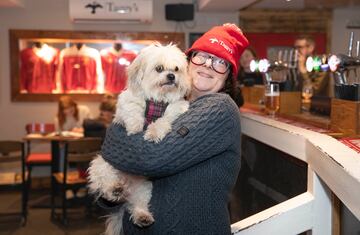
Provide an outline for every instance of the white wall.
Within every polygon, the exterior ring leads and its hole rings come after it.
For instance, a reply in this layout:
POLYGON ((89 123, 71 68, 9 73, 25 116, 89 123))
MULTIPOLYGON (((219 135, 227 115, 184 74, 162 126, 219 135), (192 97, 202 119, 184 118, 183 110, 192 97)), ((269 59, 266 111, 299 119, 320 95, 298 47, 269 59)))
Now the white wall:
POLYGON ((357 20, 360 24, 360 7, 351 7, 347 8, 341 8, 334 10, 333 15, 332 36, 332 40, 331 47, 333 53, 343 53, 347 54, 348 50, 350 34, 351 30, 355 33, 353 50, 353 55, 355 55, 356 44, 355 41, 360 40, 360 29, 347 29, 346 27, 347 23, 351 20, 357 20))
MULTIPOLYGON (((56 111, 56 103, 46 102, 11 102, 10 97, 10 75, 9 52, 9 40, 8 29, 15 29, 57 30, 82 30, 105 31, 135 31, 142 32, 146 31, 163 32, 174 32, 176 23, 165 20, 164 5, 170 3, 192 3, 192 0, 154 0, 154 18, 152 24, 147 25, 103 24, 82 24, 76 25, 71 23, 68 14, 68 0, 25 0, 25 8, 0 8, 0 111, 0 140, 5 139, 20 139, 25 133, 24 128, 26 123, 37 121, 40 122, 52 122, 56 111)), ((236 13, 196 13, 195 18, 196 26, 192 29, 186 29, 183 27, 184 32, 203 32, 215 25, 230 22, 238 23, 238 18, 236 13)), ((98 114, 98 103, 83 103, 89 106, 94 116, 98 114)))

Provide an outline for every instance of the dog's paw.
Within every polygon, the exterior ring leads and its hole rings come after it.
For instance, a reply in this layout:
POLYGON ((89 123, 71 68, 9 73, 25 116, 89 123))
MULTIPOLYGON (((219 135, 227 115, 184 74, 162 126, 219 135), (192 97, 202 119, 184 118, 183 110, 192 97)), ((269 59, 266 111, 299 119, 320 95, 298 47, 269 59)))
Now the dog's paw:
POLYGON ((126 178, 122 177, 117 181, 113 183, 109 183, 101 189, 101 196, 110 201, 119 202, 123 202, 127 201, 127 199, 130 193, 129 190, 129 184, 126 178))
POLYGON ((144 126, 144 122, 133 122, 133 123, 126 125, 126 127, 127 135, 129 136, 143 131, 144 126))
POLYGON ((189 107, 189 102, 187 101, 178 101, 178 112, 181 113, 186 113, 184 112, 188 111, 189 107))
POLYGON ((111 195, 108 195, 112 201, 121 202, 122 202, 126 201, 129 194, 128 188, 129 186, 126 180, 120 180, 120 181, 113 185, 113 186, 110 191, 111 193, 111 195))
POLYGON ((144 139, 148 141, 152 141, 153 142, 158 143, 171 131, 171 127, 170 123, 164 120, 158 119, 156 122, 152 123, 148 126, 146 131, 144 135, 144 139))
POLYGON ((145 227, 149 226, 154 223, 155 220, 154 219, 151 213, 148 211, 140 209, 136 210, 134 210, 132 217, 134 224, 135 224, 140 227, 145 227))

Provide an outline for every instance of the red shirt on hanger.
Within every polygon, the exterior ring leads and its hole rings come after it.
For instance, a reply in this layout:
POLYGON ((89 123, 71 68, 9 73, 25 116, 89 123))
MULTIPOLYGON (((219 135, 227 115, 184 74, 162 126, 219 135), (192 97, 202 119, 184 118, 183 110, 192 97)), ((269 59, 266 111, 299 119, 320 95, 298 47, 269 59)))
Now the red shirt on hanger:
POLYGON ((119 93, 125 88, 127 80, 127 68, 134 59, 135 59, 136 55, 133 51, 123 50, 117 51, 112 47, 104 49, 100 52, 101 56, 102 66, 104 72, 105 80, 105 91, 112 93, 119 93))
POLYGON ((20 53, 21 66, 20 67, 20 86, 21 92, 36 93, 50 93, 56 88, 55 83, 56 71, 58 63, 59 50, 45 44, 40 48, 35 47, 23 49, 20 53))

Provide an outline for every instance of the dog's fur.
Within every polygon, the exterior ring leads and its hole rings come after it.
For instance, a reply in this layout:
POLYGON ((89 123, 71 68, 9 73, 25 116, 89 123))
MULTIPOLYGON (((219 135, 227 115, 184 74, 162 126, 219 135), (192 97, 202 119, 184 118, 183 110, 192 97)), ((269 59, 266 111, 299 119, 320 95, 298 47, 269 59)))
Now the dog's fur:
MULTIPOLYGON (((189 104, 183 99, 190 91, 191 86, 187 71, 187 63, 186 55, 178 48, 174 45, 163 46, 158 43, 144 48, 128 68, 128 80, 127 89, 119 95, 115 117, 113 122, 122 124, 126 129, 128 135, 134 134, 143 131, 145 120, 145 116, 146 100, 151 99, 158 102, 160 101, 169 103, 163 116, 148 126, 144 135, 145 140, 157 142, 161 141, 171 130, 171 124, 179 115, 187 111, 189 104)), ((137 176, 124 173, 115 169, 100 156, 99 156, 91 162, 89 170, 89 188, 91 193, 95 194, 99 197, 103 197, 111 201, 125 201, 125 206, 117 213, 110 215, 106 223, 105 235, 120 235, 122 228, 122 218, 125 208, 130 212, 133 222, 140 227, 147 226, 153 223, 154 219, 148 207, 151 197, 152 183, 142 176, 137 176)))

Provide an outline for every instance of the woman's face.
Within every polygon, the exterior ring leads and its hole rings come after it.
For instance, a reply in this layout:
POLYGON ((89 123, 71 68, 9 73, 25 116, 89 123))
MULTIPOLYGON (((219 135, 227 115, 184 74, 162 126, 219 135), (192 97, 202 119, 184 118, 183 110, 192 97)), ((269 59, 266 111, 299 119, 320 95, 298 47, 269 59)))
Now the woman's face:
POLYGON ((100 118, 101 118, 107 123, 105 124, 110 124, 112 122, 113 116, 114 115, 113 112, 107 111, 103 111, 105 110, 101 111, 100 112, 100 118))
MULTIPOLYGON (((192 79, 192 85, 193 83, 192 92, 192 96, 198 97, 207 94, 215 93, 222 89, 227 78, 229 74, 229 69, 223 74, 216 72, 212 67, 212 59, 209 57, 203 65, 197 65, 190 61, 189 66, 189 74, 192 79)), ((212 54, 204 53, 213 57, 214 57, 212 54)))
POLYGON ((70 106, 72 107, 64 108, 63 111, 66 116, 73 116, 75 113, 75 107, 74 106, 70 106))
POLYGON ((242 68, 250 68, 250 62, 254 59, 255 59, 253 55, 250 50, 245 50, 241 56, 240 59, 240 64, 242 68))

